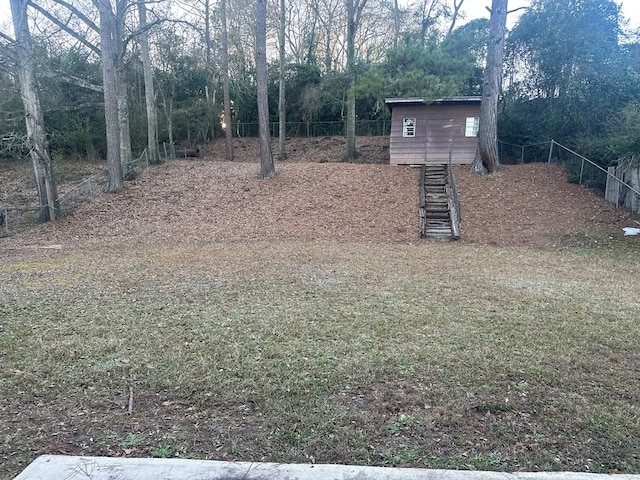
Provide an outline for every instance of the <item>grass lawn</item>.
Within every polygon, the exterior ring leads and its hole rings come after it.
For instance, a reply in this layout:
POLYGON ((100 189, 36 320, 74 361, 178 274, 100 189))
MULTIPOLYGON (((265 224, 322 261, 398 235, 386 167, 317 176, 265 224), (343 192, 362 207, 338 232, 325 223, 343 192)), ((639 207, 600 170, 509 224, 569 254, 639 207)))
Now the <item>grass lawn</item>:
POLYGON ((253 461, 304 462, 494 470, 556 470, 639 473, 640 467, 640 250, 638 242, 579 249, 545 250, 428 243, 394 245, 282 240, 278 241, 157 245, 143 244, 124 249, 94 247, 69 251, 31 250, 0 257, 0 478, 11 478, 41 453, 199 458, 253 461))

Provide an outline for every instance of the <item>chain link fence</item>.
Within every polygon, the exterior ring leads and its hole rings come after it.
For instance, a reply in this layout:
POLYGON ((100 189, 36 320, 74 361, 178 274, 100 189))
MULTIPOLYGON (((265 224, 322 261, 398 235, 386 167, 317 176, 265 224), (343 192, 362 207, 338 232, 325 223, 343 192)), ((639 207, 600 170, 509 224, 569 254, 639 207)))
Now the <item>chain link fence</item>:
MULTIPOLYGON (((108 179, 106 170, 86 178, 81 182, 58 192, 58 216, 65 215, 77 209, 105 192, 108 179)), ((6 206, 0 207, 0 236, 7 236, 24 230, 37 223, 41 209, 49 206, 31 205, 25 206, 6 206)), ((126 178, 131 178, 149 166, 149 158, 146 148, 139 157, 123 165, 123 172, 126 178)))
POLYGON ((549 163, 559 164, 565 169, 568 181, 586 186, 602 195, 607 200, 618 207, 626 208, 636 213, 640 213, 640 166, 635 166, 628 162, 621 161, 619 165, 606 168, 554 140, 531 144, 519 145, 499 141, 499 148, 500 160, 502 164, 516 164, 540 162, 545 160, 549 163))
MULTIPOLYGON (((586 186, 599 192, 618 207, 628 208, 640 214, 640 167, 622 166, 605 168, 551 139, 551 141, 522 145, 499 141, 500 162, 504 164, 518 164, 545 161, 561 165, 565 168, 569 181, 586 186)), ((106 171, 91 176, 59 194, 59 214, 64 215, 91 201, 106 190, 107 182, 107 175, 106 171)), ((37 222, 41 206, 0 206, 0 236, 23 230, 37 222)), ((299 137, 336 136, 344 135, 345 122, 287 122, 287 135, 299 137)), ((387 120, 357 122, 357 136, 378 136, 389 135, 391 122, 387 120)), ((126 178, 132 178, 141 171, 149 167, 150 161, 146 148, 139 157, 123 166, 123 172, 126 178)), ((163 143, 160 149, 160 161, 187 156, 188 150, 163 143)), ((258 124, 248 123, 239 123, 234 125, 237 135, 250 137, 258 135, 258 124)), ((279 127, 278 123, 270 123, 272 136, 277 137, 279 127)))
MULTIPOLYGON (((346 136, 346 121, 312 121, 308 122, 286 122, 286 137, 309 137, 346 136)), ((391 126, 391 119, 384 119, 382 120, 362 120, 356 121, 356 136, 384 136, 390 134, 391 126)), ((233 134, 238 137, 258 137, 259 133, 259 123, 236 122, 232 124, 233 134)), ((277 138, 279 135, 279 122, 271 122, 269 126, 272 138, 277 138)))

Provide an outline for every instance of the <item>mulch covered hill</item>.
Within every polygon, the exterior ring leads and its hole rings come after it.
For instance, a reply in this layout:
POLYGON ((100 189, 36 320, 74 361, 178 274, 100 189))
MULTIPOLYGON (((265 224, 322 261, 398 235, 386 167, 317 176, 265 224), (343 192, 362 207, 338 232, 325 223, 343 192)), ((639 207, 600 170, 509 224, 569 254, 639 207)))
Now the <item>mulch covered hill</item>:
MULTIPOLYGON (((289 158, 284 162, 276 161, 277 177, 273 180, 260 180, 256 140, 236 139, 234 162, 224 162, 224 145, 221 140, 206 147, 201 158, 172 161, 143 172, 119 194, 103 196, 51 225, 42 225, 3 241, 7 246, 18 244, 59 244, 68 246, 91 243, 119 245, 124 242, 248 240, 281 238, 413 243, 419 241, 418 232, 418 169, 385 165, 388 160, 388 138, 359 138, 362 164, 342 164, 343 143, 340 138, 296 139, 289 142, 289 158)), ((632 217, 612 206, 583 187, 567 183, 561 167, 545 164, 502 166, 499 173, 485 177, 472 176, 466 167, 456 167, 455 173, 461 198, 462 218, 462 241, 505 246, 531 245, 536 246, 552 245, 564 236, 575 234, 622 236, 622 227, 634 225, 632 217)))

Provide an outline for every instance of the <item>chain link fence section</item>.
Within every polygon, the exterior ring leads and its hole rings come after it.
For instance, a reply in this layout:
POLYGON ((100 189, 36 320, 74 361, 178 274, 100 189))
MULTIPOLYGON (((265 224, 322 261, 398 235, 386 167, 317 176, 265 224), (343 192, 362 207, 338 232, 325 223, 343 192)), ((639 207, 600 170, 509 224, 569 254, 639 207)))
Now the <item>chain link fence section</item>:
POLYGON ((562 165, 566 170, 569 181, 584 185, 601 193, 606 199, 617 207, 627 208, 636 213, 640 213, 640 168, 624 166, 604 168, 586 157, 551 139, 548 156, 548 162, 562 165))
MULTIPOLYGON (((308 138, 339 136, 346 136, 346 121, 310 121, 308 122, 286 122, 286 137, 308 138)), ((356 121, 356 136, 386 136, 390 135, 391 125, 391 119, 385 119, 381 120, 360 120, 356 121)), ((233 136, 241 138, 259 137, 259 123, 235 122, 232 125, 233 136)), ((269 122, 270 133, 272 138, 277 138, 279 135, 279 122, 269 122)))
MULTIPOLYGON (((81 182, 59 192, 58 199, 59 207, 57 217, 65 215, 92 201, 98 196, 105 192, 108 181, 107 170, 86 178, 81 182)), ((0 236, 7 236, 25 230, 38 223, 38 216, 42 206, 38 205, 28 206, 6 206, 0 207, 0 236)), ((146 148, 139 157, 123 165, 123 173, 126 178, 133 178, 136 174, 149 167, 149 158, 146 148)))
POLYGON ((508 143, 498 139, 500 163, 508 165, 511 164, 522 164, 539 162, 547 158, 550 143, 549 141, 537 143, 520 145, 508 143))
POLYGON ((631 165, 623 162, 617 166, 605 168, 565 146, 553 140, 537 143, 520 145, 499 141, 499 147, 500 163, 505 164, 518 164, 540 162, 546 159, 548 163, 552 163, 560 165, 565 169, 568 181, 582 185, 598 192, 608 201, 620 208, 626 208, 636 213, 640 213, 640 167, 631 165))

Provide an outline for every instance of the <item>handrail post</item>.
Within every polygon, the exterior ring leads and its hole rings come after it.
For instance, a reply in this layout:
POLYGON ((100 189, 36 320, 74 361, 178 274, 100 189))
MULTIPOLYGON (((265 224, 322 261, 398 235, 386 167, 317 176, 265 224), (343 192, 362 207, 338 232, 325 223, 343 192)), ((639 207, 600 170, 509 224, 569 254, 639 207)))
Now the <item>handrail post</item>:
POLYGON ((550 143, 550 146, 548 158, 548 163, 551 163, 553 152, 554 140, 552 139, 550 143))
POLYGON ((583 176, 584 168, 584 163, 585 163, 584 159, 582 159, 581 164, 580 176, 579 180, 579 184, 582 185, 583 176))

